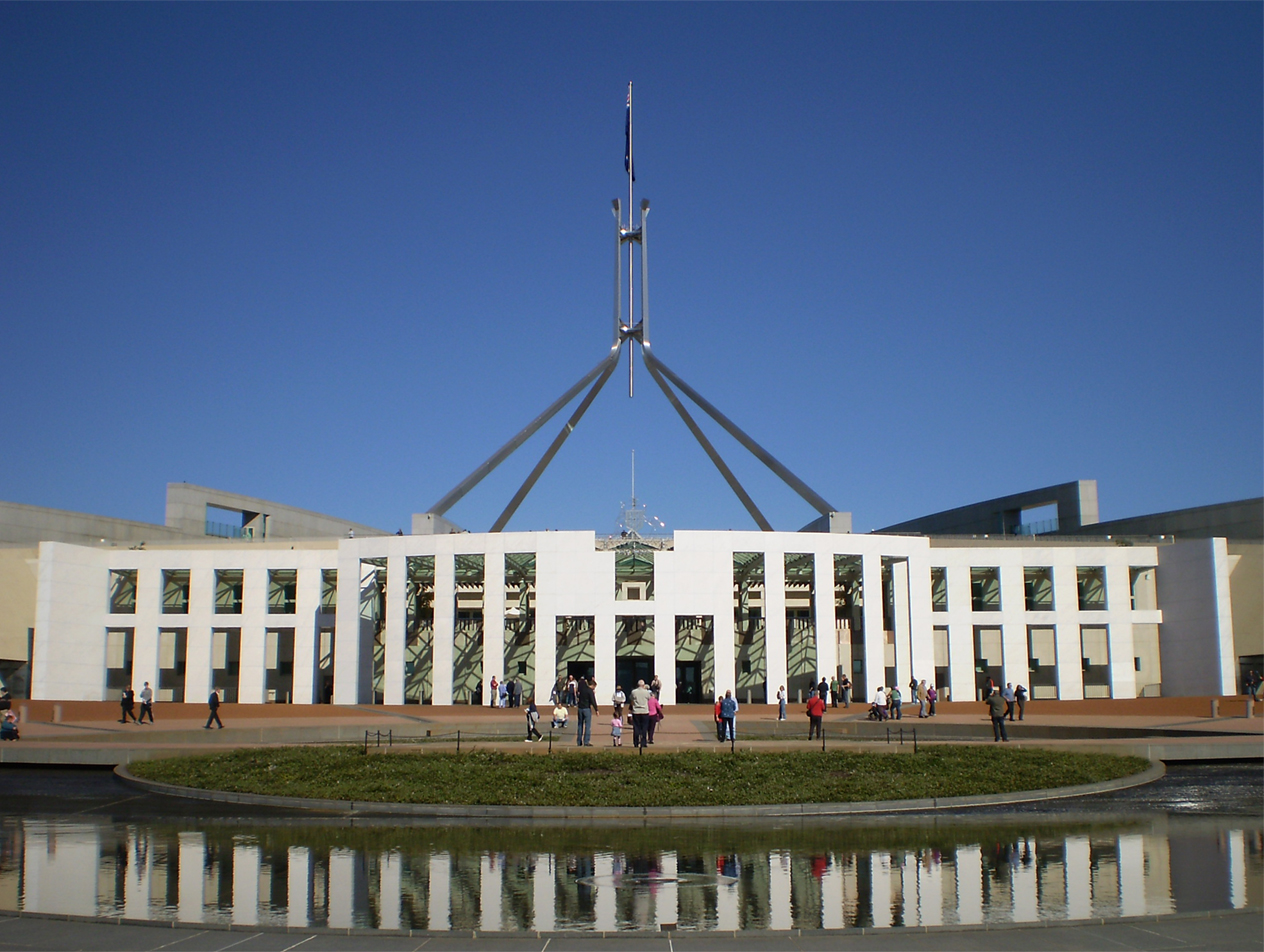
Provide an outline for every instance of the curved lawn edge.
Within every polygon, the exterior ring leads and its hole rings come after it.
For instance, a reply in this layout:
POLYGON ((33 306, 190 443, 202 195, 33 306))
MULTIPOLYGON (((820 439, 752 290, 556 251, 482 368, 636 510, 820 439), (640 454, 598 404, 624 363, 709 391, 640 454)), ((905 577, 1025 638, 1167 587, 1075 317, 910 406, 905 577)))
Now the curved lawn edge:
POLYGON ((614 807, 423 804, 305 798, 230 792, 174 785, 133 776, 124 764, 116 765, 114 772, 125 784, 156 794, 198 800, 354 816, 385 816, 451 819, 499 819, 530 820, 581 819, 623 820, 668 819, 785 819, 924 812, 974 807, 1005 805, 1087 796, 1145 785, 1163 777, 1166 771, 1162 761, 1152 761, 1150 768, 1133 775, 1087 784, 1005 793, 936 798, 862 802, 659 807, 614 807))

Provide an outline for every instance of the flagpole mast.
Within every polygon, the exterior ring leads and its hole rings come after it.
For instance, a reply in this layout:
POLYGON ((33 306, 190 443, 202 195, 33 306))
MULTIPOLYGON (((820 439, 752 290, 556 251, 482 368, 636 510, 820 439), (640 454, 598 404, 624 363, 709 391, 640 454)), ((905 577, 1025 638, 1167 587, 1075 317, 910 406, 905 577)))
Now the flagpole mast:
MULTIPOLYGON (((628 183, 627 229, 629 233, 633 230, 633 193, 634 173, 633 150, 632 106, 633 84, 629 80, 627 102, 627 161, 628 183)), ((629 327, 634 326, 633 295, 633 278, 634 274, 633 263, 634 250, 632 242, 628 242, 629 255, 628 264, 628 291, 629 301, 627 323, 629 327)), ((633 348, 629 345, 629 397, 633 397, 633 348)))

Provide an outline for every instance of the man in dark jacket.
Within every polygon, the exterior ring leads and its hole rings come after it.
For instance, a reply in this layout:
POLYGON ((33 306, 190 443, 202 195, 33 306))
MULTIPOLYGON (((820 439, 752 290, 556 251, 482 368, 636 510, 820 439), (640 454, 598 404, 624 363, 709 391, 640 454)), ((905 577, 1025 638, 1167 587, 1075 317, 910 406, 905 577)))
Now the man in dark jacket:
POLYGON ((586 679, 580 678, 577 683, 576 692, 577 714, 577 746, 592 746, 591 737, 592 717, 599 712, 595 694, 595 681, 590 678, 586 679))
POLYGON ((1005 719, 1007 707, 1007 703, 998 689, 993 688, 992 692, 985 700, 989 710, 994 731, 994 742, 1008 741, 1005 723, 1005 719))
POLYGON ((212 690, 208 700, 208 704, 210 715, 204 729, 209 729, 213 721, 217 725, 219 729, 223 729, 223 725, 218 714, 218 710, 220 705, 220 699, 217 690, 212 690))

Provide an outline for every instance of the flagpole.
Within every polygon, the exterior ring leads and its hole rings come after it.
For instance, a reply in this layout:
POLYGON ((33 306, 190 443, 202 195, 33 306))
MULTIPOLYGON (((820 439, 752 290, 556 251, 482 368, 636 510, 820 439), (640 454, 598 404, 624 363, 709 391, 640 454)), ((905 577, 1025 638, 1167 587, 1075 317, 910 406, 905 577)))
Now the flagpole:
MULTIPOLYGON (((629 80, 627 102, 627 128, 628 218, 627 231, 633 231, 633 193, 634 173, 633 150, 632 107, 633 84, 629 80)), ((633 295, 633 280, 634 274, 633 263, 634 249, 633 242, 628 242, 628 291, 629 301, 627 323, 629 327, 634 326, 633 295)), ((633 396, 633 348, 629 345, 629 398, 633 396)))

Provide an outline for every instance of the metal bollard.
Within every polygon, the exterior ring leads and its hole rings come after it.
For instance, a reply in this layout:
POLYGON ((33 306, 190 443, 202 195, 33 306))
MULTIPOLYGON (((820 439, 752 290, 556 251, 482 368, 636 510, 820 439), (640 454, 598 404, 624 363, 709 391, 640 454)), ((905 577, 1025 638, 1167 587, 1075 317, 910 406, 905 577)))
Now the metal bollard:
POLYGON ((20 722, 24 723, 29 720, 29 710, 28 705, 23 704, 18 706, 18 714, 20 722))
POLYGON ((52 723, 62 723, 63 709, 61 704, 54 704, 52 712, 52 723))
POLYGON ((1210 702, 1210 716, 1213 720, 1219 717, 1219 698, 1212 698, 1210 702))
POLYGON ((1249 719, 1254 716, 1254 698, 1251 696, 1247 696, 1245 703, 1245 712, 1244 716, 1249 719))

